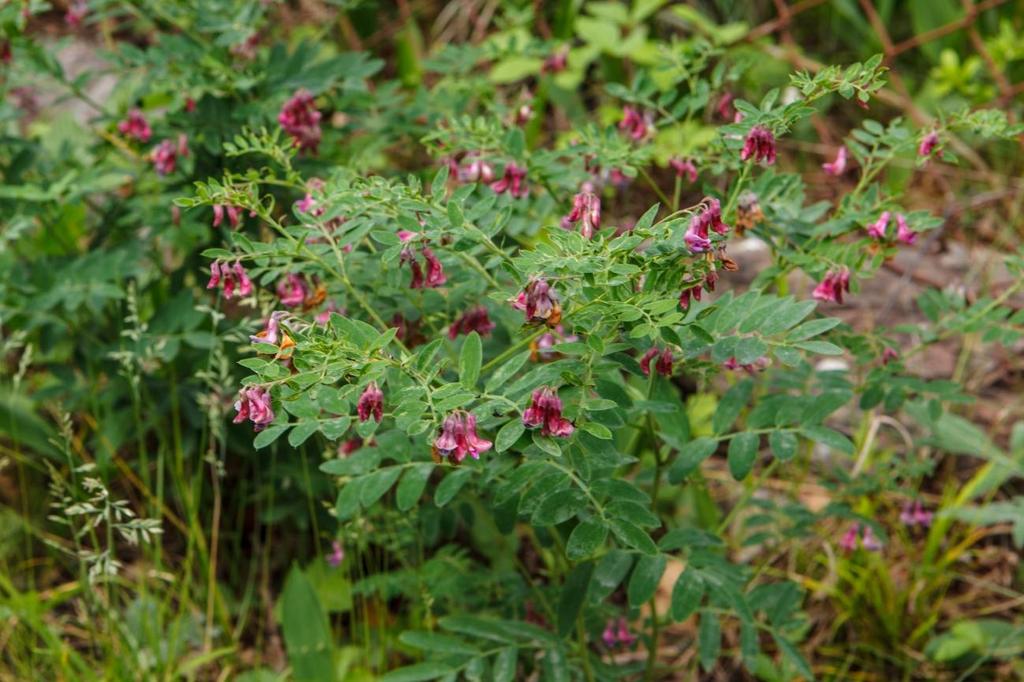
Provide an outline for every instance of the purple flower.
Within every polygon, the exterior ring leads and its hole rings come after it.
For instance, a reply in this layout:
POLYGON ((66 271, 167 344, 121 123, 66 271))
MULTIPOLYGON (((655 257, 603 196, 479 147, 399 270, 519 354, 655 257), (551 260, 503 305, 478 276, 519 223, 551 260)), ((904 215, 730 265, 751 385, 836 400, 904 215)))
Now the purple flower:
POLYGON ((674 357, 670 349, 666 347, 660 350, 656 347, 652 347, 644 354, 639 363, 645 376, 650 376, 650 363, 656 358, 655 368, 658 374, 665 376, 671 376, 673 372, 674 357))
POLYGON ((254 335, 249 336, 252 343, 264 343, 274 345, 278 345, 280 332, 280 319, 284 317, 287 313, 283 311, 274 311, 266 321, 265 328, 254 335))
POLYGON ((840 146, 835 161, 823 163, 822 167, 823 171, 828 175, 837 177, 842 175, 846 169, 848 157, 848 153, 845 146, 840 146))
POLYGON ((776 159, 776 145, 774 136, 770 130, 763 126, 758 125, 753 127, 747 135, 741 154, 741 160, 745 161, 751 158, 756 162, 763 161, 770 166, 776 159))
POLYGON ((341 544, 337 539, 332 542, 332 548, 330 553, 326 555, 326 560, 329 566, 336 569, 342 562, 344 560, 345 554, 344 550, 341 544))
POLYGON ((870 237, 880 240, 885 239, 888 225, 892 214, 888 211, 883 211, 876 222, 867 226, 867 231, 870 237))
MULTIPOLYGON (((683 288, 681 291, 679 299, 679 306, 685 310, 689 308, 691 300, 701 301, 702 295, 702 289, 700 284, 695 286, 683 288)), ((693 280, 684 280, 683 284, 684 286, 693 280)))
POLYGON ((692 252, 697 253, 708 251, 711 247, 711 242, 709 236, 709 229, 721 235, 725 235, 730 228, 722 220, 720 200, 712 198, 705 198, 706 205, 703 210, 692 218, 684 238, 685 243, 692 252))
POLYGON ((455 463, 461 463, 465 458, 467 454, 474 459, 479 459, 480 454, 492 448, 492 442, 479 437, 476 432, 476 418, 474 414, 461 412, 452 412, 443 422, 439 436, 435 440, 433 446, 435 454, 441 458, 451 457, 455 463))
POLYGON ((858 544, 866 550, 871 551, 879 551, 883 548, 880 540, 875 536, 870 527, 865 524, 853 523, 844 534, 839 543, 840 548, 848 552, 853 552, 858 548, 858 544))
POLYGON ((364 422, 372 418, 379 424, 382 419, 382 412, 384 395, 382 391, 375 382, 370 382, 360 397, 357 403, 357 411, 360 422, 364 422))
POLYGON ((236 261, 232 266, 222 261, 216 260, 210 264, 211 276, 207 284, 207 289, 212 289, 220 286, 226 299, 234 298, 236 291, 239 296, 246 296, 252 293, 253 285, 240 261, 236 261))
POLYGON ((188 157, 187 138, 184 134, 180 134, 176 143, 169 139, 164 140, 151 151, 150 158, 158 174, 162 175, 166 175, 174 172, 176 165, 178 156, 188 157))
POLYGON ((898 359, 899 355, 897 351, 891 347, 887 347, 883 350, 882 357, 882 361, 883 365, 887 365, 894 360, 898 359))
POLYGON ((729 358, 722 364, 723 368, 732 371, 742 370, 752 375, 764 370, 770 365, 770 359, 766 356, 762 356, 750 363, 741 363, 734 357, 729 358))
POLYGON ((934 514, 924 508, 920 501, 914 501, 912 504, 908 502, 904 506, 899 518, 902 523, 909 527, 920 526, 926 528, 930 526, 933 520, 934 514))
POLYGON ((73 28, 77 28, 81 23, 89 11, 87 0, 71 0, 65 14, 64 18, 67 25, 73 28))
POLYGON ((248 420, 253 423, 255 431, 259 431, 274 420, 275 416, 271 404, 271 396, 267 389, 257 386, 251 386, 242 389, 238 400, 234 405, 237 413, 233 420, 234 423, 241 423, 248 420))
POLYGON ((583 192, 575 195, 571 212, 563 219, 562 226, 568 228, 580 222, 580 234, 586 238, 591 238, 596 231, 600 229, 601 213, 601 202, 598 196, 590 192, 583 192))
POLYGON ((531 403, 523 413, 522 419, 525 426, 530 427, 542 426, 542 436, 567 438, 574 432, 574 426, 570 421, 562 417, 562 403, 555 390, 549 387, 540 387, 534 391, 531 397, 531 403))
POLYGON ((620 645, 628 647, 633 645, 637 638, 629 631, 628 622, 624 617, 619 617, 617 620, 609 619, 602 634, 602 640, 606 647, 613 648, 620 645))
POLYGON ((422 248, 422 254, 427 265, 426 286, 430 288, 436 288, 446 284, 446 277, 443 270, 443 267, 440 261, 429 247, 422 248))
POLYGON ((698 172, 696 165, 692 160, 673 157, 669 162, 669 166, 673 169, 677 177, 681 178, 685 178, 691 183, 697 182, 698 172))
POLYGON ((312 94, 304 89, 299 89, 283 106, 278 117, 278 121, 284 131, 292 137, 294 146, 302 150, 308 150, 315 154, 322 135, 320 125, 322 114, 316 108, 312 94))
POLYGON ((842 304, 844 295, 849 291, 849 272, 845 267, 838 270, 829 272, 813 291, 812 296, 817 300, 842 304))
MULTIPOLYGON (((930 157, 938 145, 939 141, 939 136, 937 131, 932 131, 923 137, 918 148, 918 155, 921 157, 930 157)), ((941 158, 942 154, 940 149, 937 155, 941 158)))
POLYGON ((568 46, 562 46, 546 58, 543 63, 541 69, 542 73, 554 74, 563 71, 567 68, 567 62, 569 51, 568 46))
POLYGON ((212 223, 212 227, 216 228, 221 225, 226 214, 229 223, 232 228, 237 228, 241 222, 242 208, 230 205, 217 204, 213 206, 214 217, 212 223))
POLYGON ((494 177, 494 172, 492 166, 483 159, 480 152, 469 152, 463 160, 463 165, 455 165, 455 171, 451 176, 456 177, 459 182, 468 183, 476 182, 491 183, 494 177))
POLYGON ((897 226, 896 239, 903 244, 910 245, 914 244, 917 238, 917 233, 910 228, 903 214, 897 214, 896 223, 897 221, 897 226))
POLYGON ((527 169, 519 166, 511 161, 505 168, 503 178, 490 184, 491 189, 496 193, 501 194, 507 191, 514 198, 521 198, 529 195, 529 190, 525 181, 527 169))
POLYGON ((495 324, 490 320, 488 311, 485 306, 481 305, 472 308, 465 312, 454 322, 449 326, 448 336, 452 340, 456 339, 459 334, 466 334, 475 331, 481 336, 487 336, 495 328, 495 324))
POLYGON ((410 284, 410 289, 431 288, 437 288, 446 283, 446 276, 443 270, 443 265, 434 253, 429 247, 423 247, 420 251, 426 265, 426 276, 423 268, 417 260, 415 252, 411 246, 405 246, 401 252, 400 257, 400 262, 409 264, 412 271, 412 276, 410 284))
POLYGON ((514 308, 524 311, 527 323, 534 324, 543 323, 550 327, 554 327, 560 322, 562 312, 557 292, 542 277, 529 280, 524 289, 513 301, 514 308))
POLYGON ((118 123, 117 127, 120 132, 127 137, 133 138, 143 143, 148 142, 152 135, 152 131, 147 121, 140 110, 136 108, 128 112, 126 119, 118 123))

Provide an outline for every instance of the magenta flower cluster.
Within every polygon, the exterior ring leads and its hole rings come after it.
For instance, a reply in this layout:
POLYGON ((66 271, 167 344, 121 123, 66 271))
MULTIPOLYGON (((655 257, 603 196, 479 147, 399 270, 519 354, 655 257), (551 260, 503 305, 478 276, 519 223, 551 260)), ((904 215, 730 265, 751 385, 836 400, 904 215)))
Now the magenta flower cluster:
POLYGON ((471 413, 457 411, 448 415, 442 425, 440 434, 433 443, 435 454, 441 458, 450 458, 456 463, 461 463, 467 455, 478 460, 480 454, 491 449, 492 442, 479 437, 476 432, 476 416, 471 413))
POLYGON ((562 416, 563 405, 555 390, 550 387, 540 387, 533 392, 530 404, 523 413, 522 419, 525 426, 533 428, 541 426, 541 435, 547 436, 567 438, 574 432, 574 426, 570 421, 562 416))

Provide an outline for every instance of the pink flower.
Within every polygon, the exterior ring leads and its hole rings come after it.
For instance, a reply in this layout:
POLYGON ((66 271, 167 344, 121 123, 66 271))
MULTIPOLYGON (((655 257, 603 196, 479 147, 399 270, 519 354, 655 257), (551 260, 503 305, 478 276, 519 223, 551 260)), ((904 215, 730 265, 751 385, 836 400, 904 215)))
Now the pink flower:
POLYGON ((671 376, 673 372, 673 367, 674 359, 671 350, 667 347, 660 350, 656 347, 652 347, 644 354, 639 363, 645 376, 650 376, 650 365, 651 361, 657 358, 655 366, 657 373, 666 376, 671 376))
POLYGON ((627 621, 623 616, 616 620, 609 619, 602 634, 602 641, 609 649, 614 648, 620 645, 628 647, 635 643, 636 637, 629 630, 627 621))
POLYGON ((276 291, 282 305, 289 307, 296 307, 301 306, 309 295, 308 285, 303 274, 289 273, 284 280, 282 280, 277 284, 276 291))
POLYGON ((284 104, 278 116, 278 121, 284 131, 293 138, 293 146, 315 153, 321 140, 322 132, 320 126, 320 122, 322 115, 316 108, 313 95, 305 89, 300 89, 284 104))
POLYGON ((641 115, 639 111, 631 106, 625 106, 623 110, 623 118, 619 124, 619 129, 626 133, 628 137, 635 141, 639 141, 643 139, 653 132, 653 124, 651 115, 649 113, 641 115))
POLYGON ((869 551, 880 551, 882 548, 882 543, 873 533, 870 527, 865 525, 863 527, 862 544, 864 548, 869 551))
POLYGON ((872 531, 870 527, 864 524, 857 523, 853 523, 848 529, 840 541, 839 545, 844 551, 851 552, 856 550, 859 543, 865 550, 872 551, 880 551, 882 548, 882 544, 872 531))
MULTIPOLYGON (((702 290, 701 285, 698 284, 697 286, 689 287, 682 289, 679 299, 679 306, 685 310, 689 308, 691 300, 701 301, 702 295, 702 290)), ((683 284, 686 285, 688 282, 684 280, 683 284)))
MULTIPOLYGON (((932 131, 923 137, 918 148, 918 155, 921 157, 930 157, 938 145, 939 141, 939 136, 937 131, 932 131)), ((942 154, 941 148, 936 156, 941 158, 942 154)))
POLYGON ((407 246, 400 252, 400 260, 402 264, 408 263, 412 271, 412 278, 410 284, 410 289, 431 288, 437 288, 446 283, 446 276, 443 270, 443 265, 434 253, 429 247, 423 247, 420 252, 426 265, 426 276, 421 265, 416 259, 416 254, 411 246, 407 246))
POLYGON ((427 265, 426 284, 427 288, 436 288, 446 284, 446 277, 441 263, 432 250, 428 247, 424 247, 421 252, 427 265))
POLYGON ((491 183, 494 177, 494 172, 492 166, 483 159, 480 152, 469 152, 463 160, 463 165, 457 166, 453 176, 457 178, 459 182, 468 183, 478 182, 491 183))
POLYGON ((381 423, 384 394, 375 382, 370 382, 358 400, 357 407, 358 417, 361 422, 365 422, 372 417, 377 423, 381 423))
POLYGON ((745 363, 741 364, 734 356, 729 358, 722 364, 723 368, 732 371, 743 370, 749 374, 753 375, 767 368, 770 364, 769 358, 765 356, 761 356, 751 363, 745 363))
POLYGON ((857 550, 859 535, 859 524, 853 524, 847 529, 839 543, 840 548, 847 552, 851 552, 857 550))
POLYGON ((169 139, 164 140, 151 151, 150 158, 158 174, 162 175, 166 175, 174 172, 178 156, 188 157, 187 138, 184 134, 180 134, 176 143, 169 139))
POLYGON ((567 438, 574 432, 574 426, 570 421, 562 417, 562 403, 554 389, 547 387, 542 387, 535 390, 531 397, 531 403, 523 413, 522 419, 525 426, 530 427, 542 426, 541 434, 545 436, 567 438))
MULTIPOLYGON (((317 204, 316 200, 313 197, 312 193, 307 192, 302 199, 296 201, 295 206, 296 210, 301 213, 309 213, 314 210, 317 204)), ((312 215, 317 215, 314 211, 312 215)), ((322 209, 320 211, 322 214, 322 209)))
POLYGON ((345 311, 341 308, 333 301, 329 301, 323 310, 317 313, 314 319, 318 325, 327 325, 330 320, 330 316, 334 312, 344 315, 345 311))
POLYGON ((487 336, 495 328, 495 324, 490 320, 488 310, 485 306, 481 305, 470 309, 464 313, 454 322, 450 325, 448 334, 450 339, 455 340, 459 334, 468 334, 474 330, 481 336, 487 336))
POLYGON ((238 296, 246 296, 252 293, 253 285, 240 261, 236 261, 232 266, 222 261, 216 260, 211 263, 210 268, 211 275, 206 288, 211 289, 221 286, 226 300, 234 297, 237 289, 238 296))
POLYGON ((716 111, 722 120, 732 121, 737 113, 733 106, 734 94, 725 91, 719 99, 716 105, 716 111))
POLYGON ((551 74, 563 71, 567 68, 567 62, 569 51, 568 46, 562 46, 546 58, 543 63, 541 69, 542 73, 547 73, 551 74))
POLYGON ((823 163, 822 167, 823 171, 828 175, 837 177, 843 174, 846 169, 848 157, 848 153, 845 146, 840 146, 835 161, 823 163))
POLYGON ((571 212, 563 219, 562 227, 570 227, 579 221, 581 225, 580 234, 586 238, 590 239, 596 231, 600 229, 601 213, 601 203, 598 196, 588 191, 575 195, 571 212))
POLYGON ((845 267, 835 271, 830 271, 822 281, 817 285, 812 294, 813 298, 825 302, 833 302, 843 304, 844 293, 849 292, 849 272, 845 267))
POLYGON ((770 130, 763 126, 758 125, 753 127, 747 135, 741 154, 741 160, 745 161, 751 158, 756 162, 763 161, 770 166, 776 159, 776 145, 774 136, 770 130))
POLYGON ((602 634, 602 640, 606 647, 610 649, 615 647, 617 645, 618 641, 617 635, 615 627, 615 623, 613 619, 609 619, 606 624, 606 626, 602 634))
POLYGON ((697 182, 698 172, 696 165, 692 160, 673 157, 669 162, 669 166, 673 169, 677 177, 681 178, 685 178, 691 183, 697 182))
POLYGON ((266 321, 265 328, 256 334, 250 336, 251 343, 264 343, 274 345, 278 345, 280 338, 280 320, 287 314, 283 311, 274 311, 266 321))
POLYGON ((879 240, 885 239, 888 225, 891 215, 889 211, 884 211, 875 223, 868 225, 867 230, 869 236, 879 240))
POLYGON ((213 205, 214 216, 211 227, 218 228, 222 223, 226 212, 229 223, 232 228, 237 228, 240 224, 243 209, 236 206, 220 204, 213 205))
POLYGON ((152 135, 152 131, 147 121, 140 110, 136 108, 128 112, 126 119, 118 123, 117 127, 120 132, 127 137, 133 138, 143 143, 148 142, 152 135))
POLYGON ((894 360, 898 359, 899 355, 897 351, 891 347, 887 347, 883 350, 882 357, 882 361, 883 365, 887 365, 894 360))
POLYGON ((344 441, 338 446, 338 451, 340 455, 347 456, 360 449, 364 443, 362 437, 356 436, 344 441))
POLYGON ((912 504, 908 502, 904 506, 899 518, 902 523, 909 527, 913 527, 919 525, 926 528, 930 526, 933 520, 934 515, 931 511, 926 511, 920 501, 916 501, 912 504))
POLYGON ((712 198, 705 198, 706 206, 701 212, 692 218, 684 238, 685 243, 692 252, 697 253, 708 251, 711 247, 711 242, 709 236, 709 229, 721 235, 725 235, 730 227, 722 221, 721 208, 719 200, 712 198))
POLYGON ((341 564, 344 559, 345 554, 342 545, 337 539, 332 542, 332 550, 326 557, 327 564, 336 569, 341 564))
POLYGON ((560 322, 562 312, 557 292, 542 277, 529 280, 524 289, 513 301, 513 307, 525 313, 527 323, 535 324, 544 323, 552 328, 560 322))
POLYGON ((77 28, 81 23, 89 11, 87 0, 71 0, 64 17, 66 24, 73 28, 77 28))
POLYGON ((461 463, 468 453, 473 459, 479 459, 480 454, 491 449, 493 443, 479 437, 476 432, 476 415, 459 412, 452 412, 443 422, 440 435, 436 438, 433 445, 435 453, 440 457, 445 458, 451 457, 455 463, 461 463))
POLYGON ((234 423, 240 423, 248 420, 253 423, 255 431, 259 431, 274 420, 275 415, 272 408, 270 393, 264 388, 257 386, 251 386, 241 389, 239 399, 234 405, 237 413, 233 420, 234 423))
POLYGON ((496 193, 501 194, 507 191, 514 198, 521 198, 529 195, 529 190, 525 181, 527 169, 519 166, 511 161, 505 168, 503 178, 490 184, 491 189, 496 193))
POLYGON ((608 181, 615 187, 619 189, 625 188, 632 182, 631 178, 624 173, 620 168, 612 168, 608 173, 608 181))
POLYGON ((899 242, 908 245, 914 244, 917 238, 917 233, 910 228, 903 214, 897 214, 896 223, 897 221, 897 230, 896 237, 899 242))

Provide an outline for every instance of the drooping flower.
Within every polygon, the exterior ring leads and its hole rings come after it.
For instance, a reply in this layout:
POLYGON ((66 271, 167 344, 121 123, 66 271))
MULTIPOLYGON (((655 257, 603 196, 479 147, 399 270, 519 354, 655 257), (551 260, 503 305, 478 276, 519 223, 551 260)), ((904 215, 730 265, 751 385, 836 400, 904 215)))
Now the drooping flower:
POLYGON ((304 275, 293 273, 289 273, 284 279, 278 282, 276 289, 277 294, 282 304, 288 307, 297 307, 303 305, 309 294, 309 287, 304 275))
POLYGON ((544 59, 541 69, 542 73, 554 74, 563 71, 567 68, 567 63, 569 52, 568 46, 563 45, 544 59))
POLYGON ((255 431, 260 431, 273 421, 275 416, 272 408, 270 392, 265 388, 257 386, 251 386, 242 389, 238 400, 234 405, 236 415, 233 420, 234 423, 241 423, 248 420, 253 423, 255 431))
POLYGON ((727 121, 732 121, 737 113, 733 105, 734 95, 729 92, 725 92, 720 97, 716 105, 716 110, 721 119, 727 121))
POLYGON ((345 554, 343 547, 338 540, 332 541, 331 551, 325 558, 329 566, 336 569, 342 562, 344 560, 345 554))
POLYGON ((656 357, 655 368, 657 373, 666 376, 671 376, 673 372, 674 357, 670 349, 666 347, 660 350, 656 347, 651 347, 642 357, 639 364, 645 376, 650 376, 650 364, 656 357))
POLYGON ((844 534, 839 543, 840 548, 848 552, 852 552, 857 549, 859 537, 859 524, 852 524, 844 534))
POLYGON ((237 206, 220 204, 214 204, 213 209, 214 217, 212 223, 212 227, 216 228, 221 225, 226 214, 229 223, 232 228, 236 228, 240 225, 243 209, 237 206))
POLYGON ((550 331, 545 333, 538 337, 530 343, 530 360, 533 362, 554 360, 561 355, 557 352, 550 349, 557 343, 568 342, 574 342, 579 340, 578 336, 574 334, 566 334, 563 325, 558 324, 550 331))
POLYGON ((881 240, 885 239, 888 225, 892 214, 888 211, 884 211, 880 215, 877 221, 867 226, 867 231, 869 236, 876 239, 881 240))
POLYGON ((825 302, 843 303, 844 294, 849 292, 849 271, 844 267, 837 270, 828 272, 823 280, 817 285, 812 294, 813 298, 825 302))
POLYGON ((734 357, 730 357, 722 364, 723 368, 732 371, 742 370, 752 375, 764 370, 770 365, 770 359, 766 356, 762 356, 749 363, 741 363, 734 357))
POLYGON ((507 192, 514 198, 521 198, 529 195, 529 189, 525 180, 528 169, 518 166, 514 161, 506 165, 502 179, 495 181, 490 184, 491 189, 496 193, 501 194, 507 192))
POLYGON ((557 293, 544 278, 534 278, 529 280, 524 289, 512 302, 514 308, 524 311, 527 323, 534 324, 543 323, 550 327, 555 327, 561 320, 562 310, 557 293))
POLYGON ((235 296, 236 289, 239 296, 246 296, 252 293, 253 285, 240 261, 236 261, 233 265, 216 259, 210 266, 211 276, 207 284, 207 289, 221 287, 225 298, 229 299, 235 296))
POLYGON ((274 311, 267 320, 264 329, 249 337, 252 343, 264 343, 274 345, 278 345, 281 338, 290 340, 286 334, 280 331, 280 320, 287 314, 283 311, 274 311))
POLYGON ((635 141, 641 141, 653 132, 653 121, 652 117, 649 113, 641 114, 636 108, 626 105, 623 110, 623 118, 619 124, 619 129, 626 133, 628 137, 635 141))
POLYGON ((427 270, 425 283, 428 288, 436 288, 446 284, 446 278, 442 264, 431 249, 425 246, 422 250, 422 254, 427 265, 427 270))
POLYGON ((480 182, 487 183, 493 182, 494 176, 494 172, 492 167, 482 156, 481 152, 469 152, 463 159, 462 164, 456 166, 455 176, 459 182, 468 183, 480 182))
POLYGON ((596 194, 589 192, 583 192, 575 195, 571 212, 562 219, 562 228, 569 229, 577 223, 580 223, 580 234, 584 237, 590 239, 596 231, 600 229, 601 213, 601 204, 600 199, 596 194))
POLYGON ((718 199, 712 198, 705 198, 706 205, 703 210, 692 218, 684 238, 685 243, 692 252, 697 253, 708 251, 711 247, 711 243, 709 235, 709 229, 721 235, 726 235, 730 227, 722 221, 721 205, 718 199))
POLYGON ((629 629, 627 620, 623 617, 619 617, 617 620, 609 619, 602 634, 602 640, 606 647, 611 649, 621 645, 628 647, 633 645, 636 640, 636 636, 631 633, 629 629))
POLYGON ((188 156, 187 138, 184 134, 180 134, 176 143, 169 139, 164 140, 151 151, 150 158, 158 174, 163 175, 173 173, 176 167, 177 160, 179 156, 185 157, 188 156))
POLYGON ((552 387, 540 387, 533 392, 530 404, 523 413, 522 419, 525 426, 530 427, 540 426, 542 435, 547 436, 566 438, 570 436, 574 430, 573 424, 562 416, 562 402, 558 397, 557 393, 552 387))
POLYGON ((436 288, 446 284, 446 276, 441 262, 429 247, 424 247, 420 250, 426 266, 426 276, 424 270, 416 258, 416 254, 412 246, 405 246, 400 253, 400 260, 402 264, 408 263, 412 271, 412 276, 410 284, 410 289, 431 288, 436 288))
POLYGON ((879 551, 883 548, 880 540, 875 536, 870 527, 865 524, 857 523, 853 523, 844 534, 839 543, 840 548, 848 552, 855 551, 860 546, 869 551, 879 551))
MULTIPOLYGON (((918 155, 921 157, 930 157, 935 150, 939 143, 939 135, 937 131, 932 131, 923 137, 918 148, 918 155)), ((941 159, 942 153, 941 148, 937 154, 941 159)))
POLYGON ((364 442, 362 438, 358 436, 355 436, 344 441, 339 445, 338 450, 339 455, 347 456, 363 447, 364 442))
POLYGON ((887 365, 894 360, 898 359, 899 355, 897 351, 893 348, 888 346, 883 350, 882 357, 882 361, 883 365, 887 365))
POLYGON ((457 464, 462 462, 467 454, 474 459, 479 459, 480 454, 492 448, 492 442, 479 437, 476 432, 476 418, 474 414, 458 411, 450 414, 442 424, 441 432, 432 444, 436 458, 451 458, 457 464))
POLYGON ((382 419, 383 401, 384 395, 382 391, 378 386, 376 382, 370 382, 361 395, 357 403, 357 409, 358 417, 361 422, 365 422, 372 417, 379 424, 382 419))
POLYGON ((868 525, 863 526, 862 543, 865 550, 872 551, 880 551, 882 548, 882 543, 874 534, 868 525))
POLYGON ((745 161, 752 158, 756 162, 764 161, 768 166, 776 161, 776 145, 774 136, 769 129, 758 124, 750 130, 746 138, 741 154, 741 160, 745 161))
POLYGON ((466 334, 475 331, 481 336, 487 336, 495 328, 495 324, 490 320, 488 310, 485 306, 481 305, 469 309, 453 322, 449 327, 448 336, 452 340, 456 339, 459 334, 466 334))
POLYGON ((322 132, 320 126, 322 115, 316 108, 313 95, 305 89, 300 89, 284 104, 278 116, 278 121, 284 131, 292 138, 294 147, 315 153, 321 140, 322 132))
POLYGON ((698 171, 694 162, 690 159, 681 159, 677 157, 673 157, 669 162, 669 166, 674 170, 676 176, 680 178, 685 178, 691 183, 696 182, 698 175, 698 171))
POLYGON ((87 0, 71 0, 65 14, 64 18, 67 25, 73 28, 77 28, 80 25, 87 14, 89 9, 87 0))
POLYGON ((837 155, 834 161, 824 163, 822 166, 823 171, 828 175, 837 177, 842 175, 846 169, 848 158, 848 152, 846 146, 840 146, 837 152, 837 155))
POLYGON ((679 302, 680 307, 685 310, 689 308, 691 300, 701 301, 702 295, 702 289, 700 284, 693 286, 686 286, 693 282, 692 278, 686 278, 683 283, 683 288, 680 293, 679 302))
POLYGON ((117 126, 118 130, 124 135, 135 139, 143 143, 148 142, 152 134, 152 130, 146 119, 140 110, 136 108, 129 111, 125 119, 119 122, 117 126))
POLYGON ((912 504, 908 502, 904 506, 899 517, 901 522, 908 527, 920 526, 926 528, 930 526, 933 520, 934 513, 926 510, 920 501, 914 501, 912 504))
POLYGON ((896 239, 903 244, 910 245, 914 244, 917 238, 917 233, 910 228, 904 215, 902 214, 897 214, 896 223, 897 221, 897 226, 896 239))

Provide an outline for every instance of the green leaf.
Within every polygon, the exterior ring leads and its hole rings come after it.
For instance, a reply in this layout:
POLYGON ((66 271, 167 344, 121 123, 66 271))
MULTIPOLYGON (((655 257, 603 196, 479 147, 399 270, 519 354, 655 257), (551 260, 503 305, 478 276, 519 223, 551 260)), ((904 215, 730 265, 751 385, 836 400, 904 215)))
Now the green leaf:
POLYGON ((842 322, 837 318, 823 318, 804 322, 789 332, 786 336, 786 340, 790 342, 802 341, 809 338, 816 336, 832 329, 842 322))
POLYGON ((380 682, 422 682, 439 679, 456 671, 443 664, 434 662, 424 662, 401 668, 389 672, 380 678, 380 682))
POLYGON ((525 428, 521 420, 517 417, 504 424, 495 437, 495 452, 503 452, 508 449, 517 442, 524 432, 525 428))
POLYGON ((794 433, 787 431, 773 431, 769 436, 769 442, 773 455, 781 461, 786 461, 792 458, 796 453, 798 445, 798 438, 794 433))
POLYGON ((591 562, 585 562, 574 567, 566 577, 562 589, 557 611, 558 635, 563 638, 573 630, 577 617, 587 597, 587 591, 595 565, 591 562))
POLYGON ((698 635, 698 653, 701 667, 707 672, 713 669, 720 654, 721 646, 721 625, 717 615, 708 611, 701 611, 698 635))
POLYGON ((450 201, 447 206, 447 211, 450 223, 453 227, 458 228, 462 227, 465 221, 461 207, 457 201, 450 201))
POLYGON ((291 431, 288 436, 288 441, 291 446, 296 448, 300 446, 314 433, 319 429, 319 422, 315 421, 300 421, 291 431))
POLYGON ((670 615, 674 621, 680 622, 690 617, 699 607, 705 593, 706 586, 704 581, 696 570, 688 567, 678 578, 674 587, 671 599, 670 615))
POLYGON ((638 550, 646 554, 652 555, 657 553, 657 547, 653 541, 646 532, 630 522, 619 519, 611 519, 611 525, 612 531, 618 539, 628 546, 638 550))
POLYGON ((633 564, 634 557, 632 553, 619 549, 613 549, 601 558, 595 570, 590 592, 592 599, 596 602, 600 602, 609 595, 617 588, 628 573, 633 564))
POLYGON ((335 515, 341 522, 350 519, 357 513, 360 508, 359 499, 359 488, 354 481, 349 481, 340 489, 335 506, 335 515))
POLYGON ((474 655, 479 654, 479 649, 459 638, 451 635, 435 632, 414 630, 402 632, 398 639, 405 644, 430 653, 442 653, 474 655))
POLYGON ((832 429, 819 425, 801 427, 800 432, 806 437, 815 442, 819 442, 835 450, 851 455, 854 453, 854 445, 846 436, 832 429))
POLYGON ((578 488, 570 488, 555 491, 545 497, 536 508, 531 518, 531 523, 536 526, 548 526, 560 524, 573 517, 587 505, 587 498, 578 488))
POLYGON ((605 426, 596 422, 588 422, 582 425, 582 430, 600 439, 609 440, 612 438, 612 432, 605 426))
POLYGON ((293 679, 300 682, 331 682, 335 679, 332 658, 332 644, 330 627, 312 584, 298 566, 293 564, 287 577, 282 595, 281 614, 282 628, 293 679))
POLYGON ((472 331, 466 338, 463 344, 460 356, 460 381, 466 388, 473 389, 479 377, 481 367, 482 355, 482 348, 480 336, 476 331, 472 331))
POLYGON ((396 506, 401 511, 406 511, 414 507, 421 497, 434 465, 429 463, 418 463, 407 469, 396 490, 396 506))
POLYGON ((597 519, 593 518, 581 522, 574 528, 568 539, 566 547, 566 554, 571 561, 576 561, 589 557, 604 544, 608 531, 607 527, 597 519))
POLYGON ((370 507, 388 491, 402 473, 402 467, 395 466, 379 469, 358 479, 360 488, 360 502, 364 508, 370 507))
POLYGON ((667 562, 667 557, 661 553, 653 556, 641 556, 633 570, 627 589, 628 602, 631 606, 635 607, 647 602, 655 593, 667 562))
POLYGON ((561 449, 556 439, 542 436, 540 431, 538 430, 533 432, 532 437, 533 443, 544 452, 559 459, 562 455, 561 449))
POLYGON ((674 484, 678 483, 699 467, 701 463, 714 453, 717 449, 719 440, 713 438, 705 437, 700 437, 688 443, 681 449, 677 458, 670 468, 668 474, 669 481, 674 484))
POLYGON ((485 391, 490 393, 504 386, 512 376, 516 374, 530 356, 530 352, 526 351, 509 359, 505 364, 498 368, 487 382, 485 386, 485 391))
POLYGON ((634 226, 634 231, 645 231, 653 225, 658 212, 660 208, 660 203, 656 203, 647 210, 640 218, 634 226))
POLYGON ((495 655, 492 670, 492 682, 513 682, 517 671, 517 662, 518 650, 512 646, 501 650, 495 655))
POLYGON ((434 502, 439 507, 443 507, 449 503, 461 489, 468 480, 472 474, 472 470, 467 468, 461 468, 447 474, 437 487, 435 493, 434 502))
POLYGON ((258 450, 263 448, 275 441, 279 437, 289 428, 290 424, 279 424, 277 425, 272 425, 257 434, 253 442, 254 448, 258 450))
POLYGON ((431 196, 435 198, 440 198, 444 194, 449 174, 449 169, 447 164, 442 164, 432 181, 431 186, 431 196))
POLYGON ((716 434, 720 434, 726 431, 736 420, 749 399, 753 388, 753 381, 745 379, 732 386, 723 396, 719 403, 713 418, 713 429, 716 434))
POLYGON ((754 433, 744 432, 733 437, 728 448, 728 464, 730 472, 736 481, 743 480, 750 472, 757 456, 759 441, 758 435, 754 433))
POLYGON ((827 355, 834 356, 843 354, 843 349, 829 342, 823 341, 805 341, 792 344, 797 348, 822 355, 827 355))
POLYGON ((789 661, 799 672, 806 680, 814 680, 814 674, 806 660, 796 647, 786 638, 773 633, 773 638, 780 651, 783 653, 785 659, 789 661))

